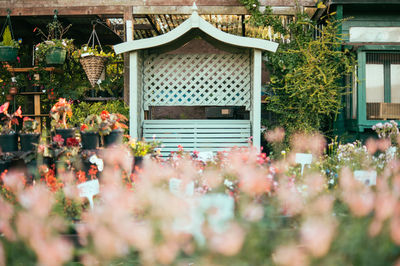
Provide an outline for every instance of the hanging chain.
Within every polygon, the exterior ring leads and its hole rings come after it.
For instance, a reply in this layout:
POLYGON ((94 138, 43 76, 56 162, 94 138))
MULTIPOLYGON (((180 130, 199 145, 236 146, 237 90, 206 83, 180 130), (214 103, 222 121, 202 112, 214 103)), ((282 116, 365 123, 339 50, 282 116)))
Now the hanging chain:
POLYGON ((95 29, 96 23, 92 23, 93 25, 93 29, 91 34, 87 43, 87 45, 88 47, 90 43, 92 40, 92 44, 91 46, 93 50, 95 47, 95 43, 96 39, 98 44, 99 44, 101 51, 103 51, 101 44, 96 31, 95 29))
MULTIPOLYGON (((57 14, 58 16, 58 11, 57 9, 54 10, 54 14, 53 23, 55 28, 57 26, 59 22, 58 21, 57 14)), ((54 30, 54 35, 55 39, 58 39, 58 32, 56 28, 54 30)))
POLYGON ((9 9, 7 9, 7 14, 8 12, 5 23, 4 24, 1 32, 1 36, 3 36, 5 30, 7 25, 9 25, 10 32, 11 32, 12 39, 14 40, 14 34, 12 29, 11 18, 10 19, 11 10, 9 9))

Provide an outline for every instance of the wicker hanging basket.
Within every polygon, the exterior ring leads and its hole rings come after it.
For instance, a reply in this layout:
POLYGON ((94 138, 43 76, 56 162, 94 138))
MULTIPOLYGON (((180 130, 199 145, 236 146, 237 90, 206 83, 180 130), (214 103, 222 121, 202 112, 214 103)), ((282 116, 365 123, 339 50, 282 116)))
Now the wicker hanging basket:
POLYGON ((94 87, 99 79, 104 69, 107 58, 106 57, 92 55, 88 56, 87 56, 80 59, 80 63, 81 63, 91 85, 94 87))

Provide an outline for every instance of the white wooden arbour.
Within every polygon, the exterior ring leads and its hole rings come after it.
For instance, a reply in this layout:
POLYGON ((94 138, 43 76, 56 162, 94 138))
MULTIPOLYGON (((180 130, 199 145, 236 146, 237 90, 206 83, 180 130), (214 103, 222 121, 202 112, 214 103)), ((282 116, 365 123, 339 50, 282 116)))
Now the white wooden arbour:
POLYGON ((130 83, 129 87, 130 113, 130 134, 132 138, 149 137, 156 133, 156 138, 163 133, 169 132, 168 137, 160 139, 168 146, 167 151, 173 150, 179 143, 189 150, 219 150, 237 145, 246 145, 246 139, 252 135, 255 146, 259 146, 260 140, 261 114, 261 73, 262 51, 275 52, 279 44, 269 41, 237 36, 222 32, 200 17, 194 7, 193 15, 178 27, 168 33, 152 38, 130 41, 114 46, 115 52, 119 54, 128 52, 130 56, 130 83), (144 111, 148 110, 149 106, 186 106, 243 106, 250 111, 250 120, 144 120, 144 111), (180 47, 197 37, 201 37, 214 46, 230 53, 214 54, 172 54, 164 53, 180 47))

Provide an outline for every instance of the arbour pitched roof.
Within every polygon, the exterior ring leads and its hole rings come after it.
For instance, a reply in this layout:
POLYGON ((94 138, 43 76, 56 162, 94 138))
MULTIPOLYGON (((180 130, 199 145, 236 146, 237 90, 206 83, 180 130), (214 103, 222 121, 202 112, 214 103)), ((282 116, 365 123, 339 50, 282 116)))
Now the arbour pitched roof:
POLYGON ((189 19, 188 19, 175 29, 165 34, 151 38, 131 41, 125 42, 114 46, 114 49, 117 54, 134 51, 153 48, 169 44, 179 39, 193 30, 199 30, 217 41, 230 45, 245 48, 251 48, 275 52, 278 47, 278 43, 260 39, 238 36, 226 33, 216 28, 208 22, 199 16, 194 5, 194 10, 189 19))

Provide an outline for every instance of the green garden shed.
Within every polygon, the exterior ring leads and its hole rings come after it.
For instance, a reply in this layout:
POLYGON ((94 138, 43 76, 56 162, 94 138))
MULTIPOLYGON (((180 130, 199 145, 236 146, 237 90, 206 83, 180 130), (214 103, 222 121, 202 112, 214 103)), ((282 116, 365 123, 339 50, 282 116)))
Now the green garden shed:
POLYGON ((330 3, 339 19, 345 19, 342 25, 341 32, 344 37, 343 49, 351 49, 356 55, 358 63, 355 77, 347 77, 345 82, 352 83, 352 88, 348 92, 345 98, 345 107, 337 125, 340 133, 346 131, 360 136, 369 132, 373 125, 388 120, 400 120, 400 1, 396 0, 334 0, 330 3))

